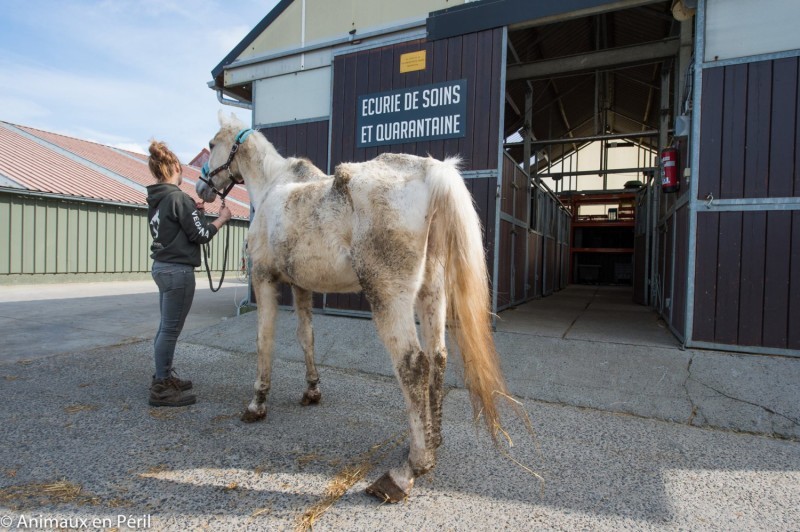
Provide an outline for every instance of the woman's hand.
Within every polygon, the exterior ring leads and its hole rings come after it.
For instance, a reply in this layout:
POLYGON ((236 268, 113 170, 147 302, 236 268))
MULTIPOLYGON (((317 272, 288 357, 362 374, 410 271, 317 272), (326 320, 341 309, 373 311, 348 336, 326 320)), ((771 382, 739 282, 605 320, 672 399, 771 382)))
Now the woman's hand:
POLYGON ((223 202, 219 212, 218 218, 211 223, 213 224, 218 230, 230 220, 232 215, 230 210, 228 208, 223 202))
POLYGON ((228 207, 223 203, 220 210, 219 215, 219 219, 220 219, 224 222, 222 223, 226 223, 231 219, 232 215, 232 214, 228 207))

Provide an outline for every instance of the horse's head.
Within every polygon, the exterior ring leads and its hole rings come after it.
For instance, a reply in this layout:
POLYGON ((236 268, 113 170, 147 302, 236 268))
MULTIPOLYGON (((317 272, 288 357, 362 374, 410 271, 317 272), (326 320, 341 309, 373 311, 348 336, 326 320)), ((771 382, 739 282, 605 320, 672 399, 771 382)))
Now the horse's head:
POLYGON ((234 185, 243 183, 242 177, 236 155, 242 144, 253 131, 247 127, 232 113, 229 118, 220 110, 219 115, 220 129, 209 143, 210 154, 208 162, 202 167, 201 176, 196 185, 196 191, 199 197, 208 202, 212 202, 218 194, 224 198, 234 185))

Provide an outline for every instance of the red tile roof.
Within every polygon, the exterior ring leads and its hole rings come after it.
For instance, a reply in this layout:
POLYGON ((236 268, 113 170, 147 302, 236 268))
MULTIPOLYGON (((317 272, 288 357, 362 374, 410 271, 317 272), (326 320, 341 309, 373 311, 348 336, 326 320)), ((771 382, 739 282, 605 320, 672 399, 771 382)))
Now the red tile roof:
POLYGON ((188 163, 191 167, 202 168, 203 165, 208 162, 210 157, 210 153, 207 148, 203 148, 195 157, 193 160, 188 163))
MULTIPOLYGON (((146 204, 146 193, 141 191, 142 187, 155 183, 147 164, 148 156, 115 148, 100 144, 23 126, 12 126, 43 141, 39 143, 15 131, 0 127, 0 173, 30 189, 69 195, 130 203, 146 204), (55 146, 76 155, 76 161, 51 146, 55 146), (112 177, 94 169, 92 164, 114 174, 112 177)), ((228 206, 235 218, 250 219, 249 199, 246 189, 236 185, 229 195, 228 206)), ((184 181, 181 187, 190 197, 197 198, 194 186, 198 179, 199 170, 183 164, 184 181)), ((206 212, 213 215, 219 212, 220 203, 218 199, 213 203, 207 205, 206 212)))

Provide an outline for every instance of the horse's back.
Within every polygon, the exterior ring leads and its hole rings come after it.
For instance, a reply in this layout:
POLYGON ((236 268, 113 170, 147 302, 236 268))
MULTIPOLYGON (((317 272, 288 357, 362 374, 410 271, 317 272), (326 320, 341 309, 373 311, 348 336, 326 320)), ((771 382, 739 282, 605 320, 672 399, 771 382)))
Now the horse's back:
POLYGON ((430 197, 429 187, 425 180, 429 159, 405 154, 386 153, 364 163, 345 163, 338 166, 333 181, 345 181, 356 220, 366 222, 378 230, 389 228, 416 232, 425 231, 430 197))

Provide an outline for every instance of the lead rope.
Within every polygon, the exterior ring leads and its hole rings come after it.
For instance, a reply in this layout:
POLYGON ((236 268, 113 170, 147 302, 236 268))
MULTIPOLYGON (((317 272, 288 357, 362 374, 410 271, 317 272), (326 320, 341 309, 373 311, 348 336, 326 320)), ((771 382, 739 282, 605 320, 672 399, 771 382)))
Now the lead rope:
MULTIPOLYGON (((224 253, 221 278, 218 285, 215 290, 211 275, 211 271, 209 265, 210 247, 209 243, 203 244, 203 251, 205 267, 211 291, 215 293, 220 290, 225 277, 230 239, 230 229, 226 226, 226 240, 224 248, 224 253)), ((221 207, 225 206, 224 197, 221 203, 221 207)))

